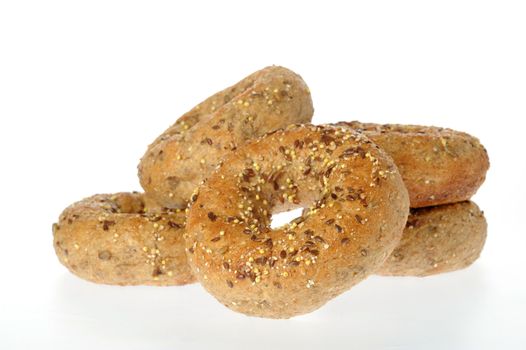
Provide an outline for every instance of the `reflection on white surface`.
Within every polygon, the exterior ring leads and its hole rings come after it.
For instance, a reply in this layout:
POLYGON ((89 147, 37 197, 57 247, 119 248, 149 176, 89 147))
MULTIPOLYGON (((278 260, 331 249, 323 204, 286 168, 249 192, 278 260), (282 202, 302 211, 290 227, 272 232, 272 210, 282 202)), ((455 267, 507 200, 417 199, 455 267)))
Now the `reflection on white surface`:
POLYGON ((229 310, 217 302, 197 284, 181 287, 124 287, 96 285, 66 274, 57 280, 51 304, 53 310, 51 318, 39 322, 46 330, 43 341, 71 343, 76 347, 87 348, 102 343, 118 347, 125 339, 126 349, 142 348, 155 345, 167 347, 187 348, 212 346, 216 348, 229 348, 233 342, 250 348, 265 349, 276 345, 287 348, 309 348, 332 347, 344 344, 352 344, 353 348, 441 348, 441 344, 454 344, 459 348, 469 345, 477 335, 471 331, 478 320, 484 317, 486 298, 486 291, 483 271, 476 266, 464 271, 425 279, 373 277, 332 301, 314 313, 287 320, 271 320, 247 317, 229 310))

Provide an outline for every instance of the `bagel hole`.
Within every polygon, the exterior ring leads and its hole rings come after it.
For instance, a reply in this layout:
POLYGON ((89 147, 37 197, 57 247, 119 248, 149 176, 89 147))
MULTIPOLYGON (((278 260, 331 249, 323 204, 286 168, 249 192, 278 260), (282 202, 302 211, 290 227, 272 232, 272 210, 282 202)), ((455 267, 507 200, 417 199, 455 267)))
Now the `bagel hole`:
POLYGON ((277 213, 272 215, 271 221, 270 225, 271 229, 275 229, 284 225, 299 217, 301 217, 304 209, 304 208, 299 207, 301 208, 291 209, 293 210, 277 213))

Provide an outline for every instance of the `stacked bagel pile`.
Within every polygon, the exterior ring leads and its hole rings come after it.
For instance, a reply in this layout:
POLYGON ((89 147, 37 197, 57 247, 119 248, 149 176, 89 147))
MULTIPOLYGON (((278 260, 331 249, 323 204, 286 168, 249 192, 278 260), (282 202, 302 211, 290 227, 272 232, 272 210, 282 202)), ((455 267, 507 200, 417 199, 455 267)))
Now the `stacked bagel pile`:
POLYGON ((260 317, 287 318, 314 310, 372 274, 407 276, 424 276, 465 268, 478 258, 486 239, 486 224, 482 211, 469 199, 483 182, 489 165, 487 153, 477 139, 467 134, 444 128, 343 122, 331 125, 312 125, 313 106, 308 88, 300 76, 285 68, 272 66, 254 73, 232 86, 210 97, 182 116, 149 146, 139 165, 139 176, 144 193, 120 193, 91 196, 66 208, 53 228, 54 246, 59 259, 70 271, 82 278, 99 283, 125 285, 180 285, 199 281, 219 302, 236 311, 260 317), (272 214, 303 207, 301 216, 278 228, 270 228, 272 214))

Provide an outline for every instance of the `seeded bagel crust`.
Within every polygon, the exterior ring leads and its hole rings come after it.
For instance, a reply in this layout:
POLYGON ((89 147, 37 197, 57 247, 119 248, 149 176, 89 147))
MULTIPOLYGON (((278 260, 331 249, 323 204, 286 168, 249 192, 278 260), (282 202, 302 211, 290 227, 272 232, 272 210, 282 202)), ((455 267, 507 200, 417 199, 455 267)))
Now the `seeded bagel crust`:
POLYGON ((277 131, 239 148, 224 158, 223 163, 193 195, 188 214, 186 243, 189 262, 197 278, 205 288, 225 306, 248 315, 273 318, 286 318, 313 311, 376 271, 397 245, 406 222, 409 205, 407 191, 392 159, 363 135, 343 127, 300 125, 277 131), (282 227, 270 229, 271 214, 296 207, 308 208, 301 217, 282 227))
MULTIPOLYGON (((452 204, 411 210, 400 242, 377 272, 381 276, 418 276, 422 277, 462 269, 472 264, 479 257, 486 239, 487 225, 483 213, 474 202, 468 201, 452 204)), ((141 198, 148 205, 147 198, 137 193, 121 193, 113 195, 98 195, 84 200, 76 204, 61 216, 61 223, 54 225, 56 251, 60 261, 74 273, 85 279, 104 284, 132 284, 177 285, 195 282, 187 266, 186 257, 170 266, 161 264, 159 269, 152 268, 148 256, 153 251, 144 244, 141 250, 130 248, 138 254, 120 256, 120 263, 108 264, 114 253, 121 250, 118 240, 112 241, 104 250, 102 244, 97 250, 97 257, 90 257, 87 251, 81 248, 78 242, 91 238, 96 239, 96 235, 82 232, 84 226, 79 227, 78 223, 66 230, 60 229, 70 225, 68 217, 75 221, 79 218, 78 210, 82 210, 84 217, 86 204, 95 202, 95 206, 104 205, 114 209, 119 207, 130 212, 143 213, 141 198), (80 266, 100 266, 104 272, 95 273, 103 278, 88 277, 93 274, 78 270, 80 266), (134 271, 133 265, 139 265, 141 272, 134 271), (114 280, 113 275, 121 276, 114 280), (129 259, 129 264, 122 259, 129 259), (123 274, 128 276, 123 279, 123 274), (71 261, 82 261, 77 263, 71 261)), ((129 233, 129 229, 137 219, 136 215, 122 217, 122 225, 114 228, 118 237, 129 233)), ((184 230, 184 213, 173 213, 168 214, 175 217, 168 226, 177 230, 184 230)), ((178 239, 169 250, 176 251, 178 256, 184 253, 183 241, 178 239)), ((99 221, 104 231, 113 225, 110 221, 99 221)), ((94 209, 93 204, 88 204, 88 212, 94 209)), ((149 232, 140 241, 148 241, 149 232)), ((84 246, 92 246, 98 242, 89 242, 84 246)), ((155 215, 150 215, 154 222, 158 222, 155 215)), ((102 235, 108 239, 109 232, 102 235)))
POLYGON ((472 264, 479 257, 485 243, 487 231, 487 224, 482 212, 474 202, 467 201, 458 203, 426 208, 412 209, 407 222, 401 241, 377 273, 381 275, 402 276, 427 276, 462 269, 472 264))
POLYGON ((185 211, 170 210, 162 212, 152 212, 145 206, 143 194, 138 193, 97 194, 74 204, 64 210, 57 223, 53 225, 54 247, 60 262, 79 277, 98 283, 124 285, 178 285, 190 283, 195 280, 187 263, 184 249, 183 236, 185 221, 185 211))
POLYGON ((310 122, 313 114, 312 100, 307 86, 300 76, 283 67, 271 66, 256 72, 234 85, 214 95, 198 105, 184 115, 149 146, 139 165, 139 176, 143 189, 164 207, 181 208, 185 207, 195 187, 212 171, 223 156, 249 140, 260 136, 268 132, 293 124, 310 122))
POLYGON ((462 132, 444 128, 409 125, 387 124, 385 125, 355 122, 341 122, 337 124, 346 126, 362 132, 388 153, 394 160, 401 174, 409 193, 412 208, 425 207, 457 202, 468 200, 473 196, 485 179, 486 173, 489 167, 489 159, 486 151, 477 138, 462 132))

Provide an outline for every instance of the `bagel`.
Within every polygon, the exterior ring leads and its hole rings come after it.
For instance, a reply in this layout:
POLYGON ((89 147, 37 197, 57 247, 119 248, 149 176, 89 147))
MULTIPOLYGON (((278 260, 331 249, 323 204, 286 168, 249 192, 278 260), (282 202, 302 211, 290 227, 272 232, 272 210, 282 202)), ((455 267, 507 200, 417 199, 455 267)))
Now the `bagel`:
POLYGON ((229 308, 248 315, 272 318, 286 318, 309 312, 316 309, 376 271, 396 246, 400 238, 407 219, 409 204, 407 191, 391 158, 364 136, 348 128, 329 126, 296 125, 269 134, 240 148, 226 156, 221 164, 193 194, 187 217, 186 246, 189 263, 197 279, 212 295, 229 308), (309 207, 301 216, 283 227, 270 229, 271 214, 297 207, 309 207))
POLYGON ((410 204, 413 208, 433 206, 463 201, 470 199, 484 181, 486 173, 489 167, 489 159, 486 151, 477 138, 462 132, 444 128, 411 125, 359 123, 355 121, 337 123, 337 125, 350 127, 363 133, 384 150, 392 157, 401 174, 410 196, 410 204))
POLYGON ((249 140, 276 129, 296 123, 309 123, 312 117, 313 109, 310 93, 305 83, 300 76, 283 67, 271 66, 250 75, 233 86, 214 95, 195 107, 184 115, 149 146, 138 167, 140 182, 146 193, 151 195, 162 207, 179 208, 185 207, 194 189, 203 179, 205 175, 209 174, 224 155, 249 140))
MULTIPOLYGON (((474 202, 467 201, 453 204, 411 210, 401 240, 389 257, 376 273, 387 276, 418 276, 422 277, 462 269, 472 264, 480 255, 486 238, 487 226, 483 213, 474 202)), ((54 225, 55 245, 60 261, 74 273, 85 279, 100 283, 111 284, 144 284, 135 277, 123 281, 120 277, 119 282, 105 272, 105 278, 86 277, 91 275, 78 270, 78 266, 96 266, 103 263, 98 255, 95 260, 87 254, 87 250, 75 253, 76 257, 70 258, 69 251, 76 252, 81 248, 77 241, 84 241, 90 237, 98 237, 90 233, 82 233, 84 226, 70 227, 68 231, 59 229, 72 225, 79 217, 79 212, 84 215, 95 208, 110 208, 114 215, 116 210, 125 213, 137 213, 141 215, 147 210, 150 214, 152 210, 167 210, 159 207, 152 209, 151 205, 156 205, 147 196, 136 193, 121 193, 114 195, 98 195, 85 199, 64 211, 59 224, 54 225), (72 224, 67 223, 71 216, 72 224), (74 260, 83 262, 76 264, 74 260)), ((171 267, 165 264, 162 270, 170 270, 163 278, 159 272, 141 272, 140 276, 146 276, 146 280, 155 285, 177 285, 191 283, 195 281, 187 267, 186 259, 180 260, 171 267)), ((127 265, 121 256, 120 262, 113 265, 104 263, 103 270, 114 269, 113 275, 128 274, 127 265)), ((181 211, 173 212, 169 214, 176 217, 170 227, 176 229, 184 230, 184 216, 181 211)), ((183 240, 177 239, 170 249, 176 252, 178 257, 184 254, 183 240)), ((136 215, 130 215, 122 221, 123 225, 116 231, 117 235, 127 232, 125 228, 134 226, 125 224, 126 220, 136 221, 136 215)), ((115 251, 115 242, 111 242, 109 252, 115 251)), ((131 261, 137 260, 137 256, 131 255, 131 261)), ((108 255, 101 252, 101 256, 108 255)))
POLYGON ((190 283, 195 280, 187 263, 183 240, 185 217, 184 211, 171 210, 157 213, 148 211, 144 196, 139 193, 116 193, 95 195, 74 204, 64 210, 57 223, 53 225, 54 247, 60 262, 73 273, 84 279, 98 283, 124 285, 178 285, 190 283))
MULTIPOLYGON (((483 213, 474 202, 467 201, 452 204, 411 210, 401 240, 389 257, 375 274, 389 276, 417 276, 422 277, 462 269, 470 265, 479 257, 486 239, 487 225, 483 213)), ((78 239, 72 239, 71 229, 59 231, 59 227, 64 227, 69 215, 65 211, 61 218, 61 223, 54 226, 56 250, 61 262, 80 277, 99 283, 112 284, 141 284, 145 282, 116 282, 109 277, 102 279, 88 278, 85 274, 77 272, 79 264, 72 263, 68 251, 76 252, 80 247, 76 248, 78 239)), ((152 211, 148 196, 142 196, 143 204, 141 202, 141 195, 136 193, 121 193, 116 195, 98 195, 85 200, 80 203, 93 202, 100 207, 101 203, 120 202, 117 206, 109 204, 114 208, 122 207, 121 211, 141 213, 147 208, 152 211), (113 201, 107 200, 113 196, 113 201)), ((180 261, 170 269, 171 273, 165 275, 165 280, 161 281, 158 272, 143 274, 150 281, 155 281, 154 285, 177 285, 195 282, 189 271, 186 261, 180 261)), ((176 229, 184 229, 184 215, 180 212, 170 214, 178 216, 174 221, 177 225, 170 224, 176 229)), ((171 249, 179 256, 184 253, 183 241, 178 239, 171 249)), ((101 264, 100 259, 90 260, 85 251, 82 266, 101 264)), ((78 219, 78 214, 71 212, 72 220, 78 219)), ((75 228, 75 233, 82 236, 82 230, 75 228)), ((80 204, 74 206, 78 212, 80 204)), ((112 242, 110 252, 115 249, 112 242)), ((127 266, 121 262, 120 268, 127 266)), ((105 264, 105 269, 112 265, 105 264)), ((130 220, 136 220, 133 215, 130 220)), ((167 210, 161 208, 155 210, 167 210)))
POLYGON ((381 275, 400 276, 427 276, 462 269, 472 264, 480 255, 486 239, 487 225, 483 213, 474 202, 467 201, 458 203, 426 208, 412 209, 399 245, 395 248, 387 260, 376 273, 381 275))

